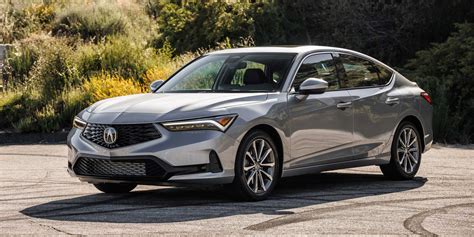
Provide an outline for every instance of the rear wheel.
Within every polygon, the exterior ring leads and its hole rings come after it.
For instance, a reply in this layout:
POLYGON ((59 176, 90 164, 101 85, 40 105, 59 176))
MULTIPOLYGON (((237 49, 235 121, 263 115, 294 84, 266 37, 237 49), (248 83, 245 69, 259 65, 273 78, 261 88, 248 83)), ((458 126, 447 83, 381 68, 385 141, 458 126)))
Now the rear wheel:
POLYGON ((137 185, 138 184, 118 183, 97 183, 93 185, 99 190, 105 193, 127 193, 133 190, 137 185))
POLYGON ((241 144, 236 158, 235 169, 235 176, 233 184, 233 188, 238 194, 240 198, 249 201, 254 201, 263 200, 267 198, 275 187, 280 176, 280 166, 278 154, 276 146, 273 140, 267 133, 259 130, 255 130, 250 132, 243 140, 241 144))
POLYGON ((421 140, 420 135, 417 130, 415 126, 410 122, 402 122, 396 132, 392 143, 391 152, 391 160, 389 164, 380 166, 383 173, 386 177, 393 179, 412 179, 416 174, 420 166, 421 160, 421 140))

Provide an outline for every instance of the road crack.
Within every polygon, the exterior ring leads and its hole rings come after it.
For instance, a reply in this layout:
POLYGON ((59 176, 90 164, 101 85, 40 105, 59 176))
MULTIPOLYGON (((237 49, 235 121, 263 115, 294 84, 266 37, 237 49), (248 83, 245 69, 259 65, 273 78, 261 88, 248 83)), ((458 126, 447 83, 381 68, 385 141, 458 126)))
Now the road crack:
POLYGON ((70 233, 66 231, 59 229, 51 225, 44 224, 37 222, 36 222, 32 220, 27 220, 30 222, 34 224, 36 224, 42 227, 44 227, 55 231, 59 233, 73 236, 81 236, 81 235, 70 233))

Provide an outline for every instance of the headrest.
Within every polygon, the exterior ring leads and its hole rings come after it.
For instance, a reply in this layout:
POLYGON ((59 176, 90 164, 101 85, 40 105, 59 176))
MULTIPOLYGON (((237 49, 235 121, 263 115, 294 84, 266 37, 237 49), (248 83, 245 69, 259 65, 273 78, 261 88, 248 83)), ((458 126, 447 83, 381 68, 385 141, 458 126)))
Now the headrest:
POLYGON ((255 68, 257 69, 248 69, 245 71, 243 81, 245 85, 258 84, 262 84, 266 82, 266 79, 265 74, 261 69, 255 68))

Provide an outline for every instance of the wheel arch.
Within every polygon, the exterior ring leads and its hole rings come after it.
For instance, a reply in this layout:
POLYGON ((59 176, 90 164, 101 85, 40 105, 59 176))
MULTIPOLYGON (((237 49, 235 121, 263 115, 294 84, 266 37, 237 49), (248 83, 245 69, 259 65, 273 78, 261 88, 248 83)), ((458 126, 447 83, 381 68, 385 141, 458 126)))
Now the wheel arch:
POLYGON ((256 125, 251 128, 245 133, 244 137, 248 135, 251 132, 257 130, 261 130, 267 133, 272 138, 274 142, 277 147, 278 159, 281 165, 280 166, 280 175, 281 175, 283 168, 283 164, 284 158, 283 160, 284 154, 284 150, 283 141, 280 135, 276 129, 272 126, 267 124, 258 124, 260 125, 256 125))
POLYGON ((404 121, 410 122, 415 125, 415 127, 420 135, 421 137, 420 139, 422 140, 421 145, 422 145, 422 149, 423 153, 425 149, 424 132, 423 126, 422 124, 420 120, 420 119, 413 115, 407 115, 409 116, 405 116, 399 123, 397 127, 397 129, 398 129, 401 123, 406 122, 404 121))

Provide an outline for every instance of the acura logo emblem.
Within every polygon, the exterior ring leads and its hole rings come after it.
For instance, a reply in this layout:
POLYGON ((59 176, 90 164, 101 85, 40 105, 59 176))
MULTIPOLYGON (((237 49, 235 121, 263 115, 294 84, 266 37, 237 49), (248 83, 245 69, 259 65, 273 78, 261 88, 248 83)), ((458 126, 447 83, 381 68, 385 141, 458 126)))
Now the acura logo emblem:
POLYGON ((110 145, 115 143, 117 139, 117 132, 115 128, 111 127, 108 127, 104 129, 104 132, 103 137, 106 144, 110 145))

